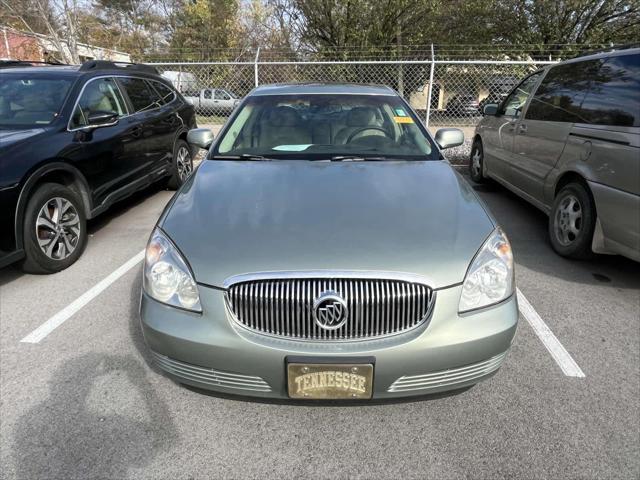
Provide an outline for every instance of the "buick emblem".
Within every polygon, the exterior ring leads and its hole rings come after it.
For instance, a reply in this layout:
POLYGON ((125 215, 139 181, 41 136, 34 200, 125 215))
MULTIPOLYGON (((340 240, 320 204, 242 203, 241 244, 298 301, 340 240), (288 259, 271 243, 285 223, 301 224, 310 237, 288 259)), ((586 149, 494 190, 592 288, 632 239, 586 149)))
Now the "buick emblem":
POLYGON ((343 326, 348 318, 348 310, 346 301, 336 292, 332 291, 326 291, 319 296, 315 301, 313 307, 313 316, 316 323, 322 328, 326 330, 334 330, 343 326))

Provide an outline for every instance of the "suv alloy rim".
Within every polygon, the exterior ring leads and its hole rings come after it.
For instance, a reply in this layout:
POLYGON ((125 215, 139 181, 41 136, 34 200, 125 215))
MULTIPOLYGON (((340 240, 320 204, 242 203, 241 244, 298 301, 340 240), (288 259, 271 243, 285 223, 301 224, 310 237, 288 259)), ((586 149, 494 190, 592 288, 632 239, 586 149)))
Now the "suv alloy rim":
POLYGON ((80 221, 78 213, 74 205, 67 199, 60 197, 56 197, 47 201, 39 211, 36 221, 36 237, 41 250, 48 257, 55 260, 62 260, 68 258, 76 248, 79 243, 80 237, 80 221))
POLYGON ((187 148, 182 146, 178 149, 176 162, 177 166, 179 179, 182 181, 186 180, 193 170, 193 166, 190 154, 187 148))
POLYGON ((582 225, 582 207, 577 197, 573 195, 568 195, 562 199, 554 216, 554 228, 557 239, 562 246, 567 246, 574 242, 578 237, 581 231, 582 225))

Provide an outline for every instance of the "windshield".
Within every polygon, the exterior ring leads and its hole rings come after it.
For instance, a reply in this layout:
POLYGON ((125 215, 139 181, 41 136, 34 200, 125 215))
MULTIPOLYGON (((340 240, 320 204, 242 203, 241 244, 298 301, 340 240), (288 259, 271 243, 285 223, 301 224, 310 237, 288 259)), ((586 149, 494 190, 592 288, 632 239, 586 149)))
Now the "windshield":
POLYGON ((308 95, 269 95, 248 97, 223 133, 216 147, 211 153, 210 158, 256 157, 260 156, 275 159, 302 158, 311 160, 374 159, 426 160, 439 158, 439 153, 423 129, 418 124, 418 120, 399 97, 382 95, 343 95, 312 94, 308 95))
POLYGON ((23 127, 38 125, 48 125, 59 115, 65 98, 73 80, 68 78, 40 78, 32 74, 20 74, 18 75, 4 75, 0 83, 0 126, 23 127))

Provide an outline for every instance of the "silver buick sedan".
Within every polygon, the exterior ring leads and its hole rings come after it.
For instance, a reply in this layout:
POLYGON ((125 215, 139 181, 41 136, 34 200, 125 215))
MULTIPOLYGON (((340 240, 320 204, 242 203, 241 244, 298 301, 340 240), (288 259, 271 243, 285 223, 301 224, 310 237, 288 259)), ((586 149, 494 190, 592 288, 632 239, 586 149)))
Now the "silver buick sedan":
POLYGON ((246 97, 214 141, 210 130, 191 130, 188 141, 209 151, 206 159, 175 196, 161 216, 147 246, 140 313, 145 340, 159 366, 179 382, 214 391, 264 397, 303 399, 380 399, 424 394, 469 386, 494 374, 503 362, 516 331, 518 316, 511 245, 483 203, 444 158, 440 150, 462 143, 462 132, 444 128, 433 139, 405 101, 392 89, 376 86, 307 84, 262 86, 246 97))

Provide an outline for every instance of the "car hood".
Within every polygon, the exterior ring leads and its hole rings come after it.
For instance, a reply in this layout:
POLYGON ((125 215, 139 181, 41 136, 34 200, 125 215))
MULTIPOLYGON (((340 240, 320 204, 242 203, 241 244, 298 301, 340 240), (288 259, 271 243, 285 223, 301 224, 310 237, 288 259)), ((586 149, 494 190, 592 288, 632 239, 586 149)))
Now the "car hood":
POLYGON ((221 287, 226 279, 235 275, 260 272, 314 270, 358 270, 414 273, 424 276, 435 289, 461 282, 471 260, 495 224, 468 184, 445 161, 403 162, 332 162, 286 161, 257 162, 253 161, 205 161, 178 194, 161 219, 160 225, 182 252, 192 268, 197 282, 221 287))

